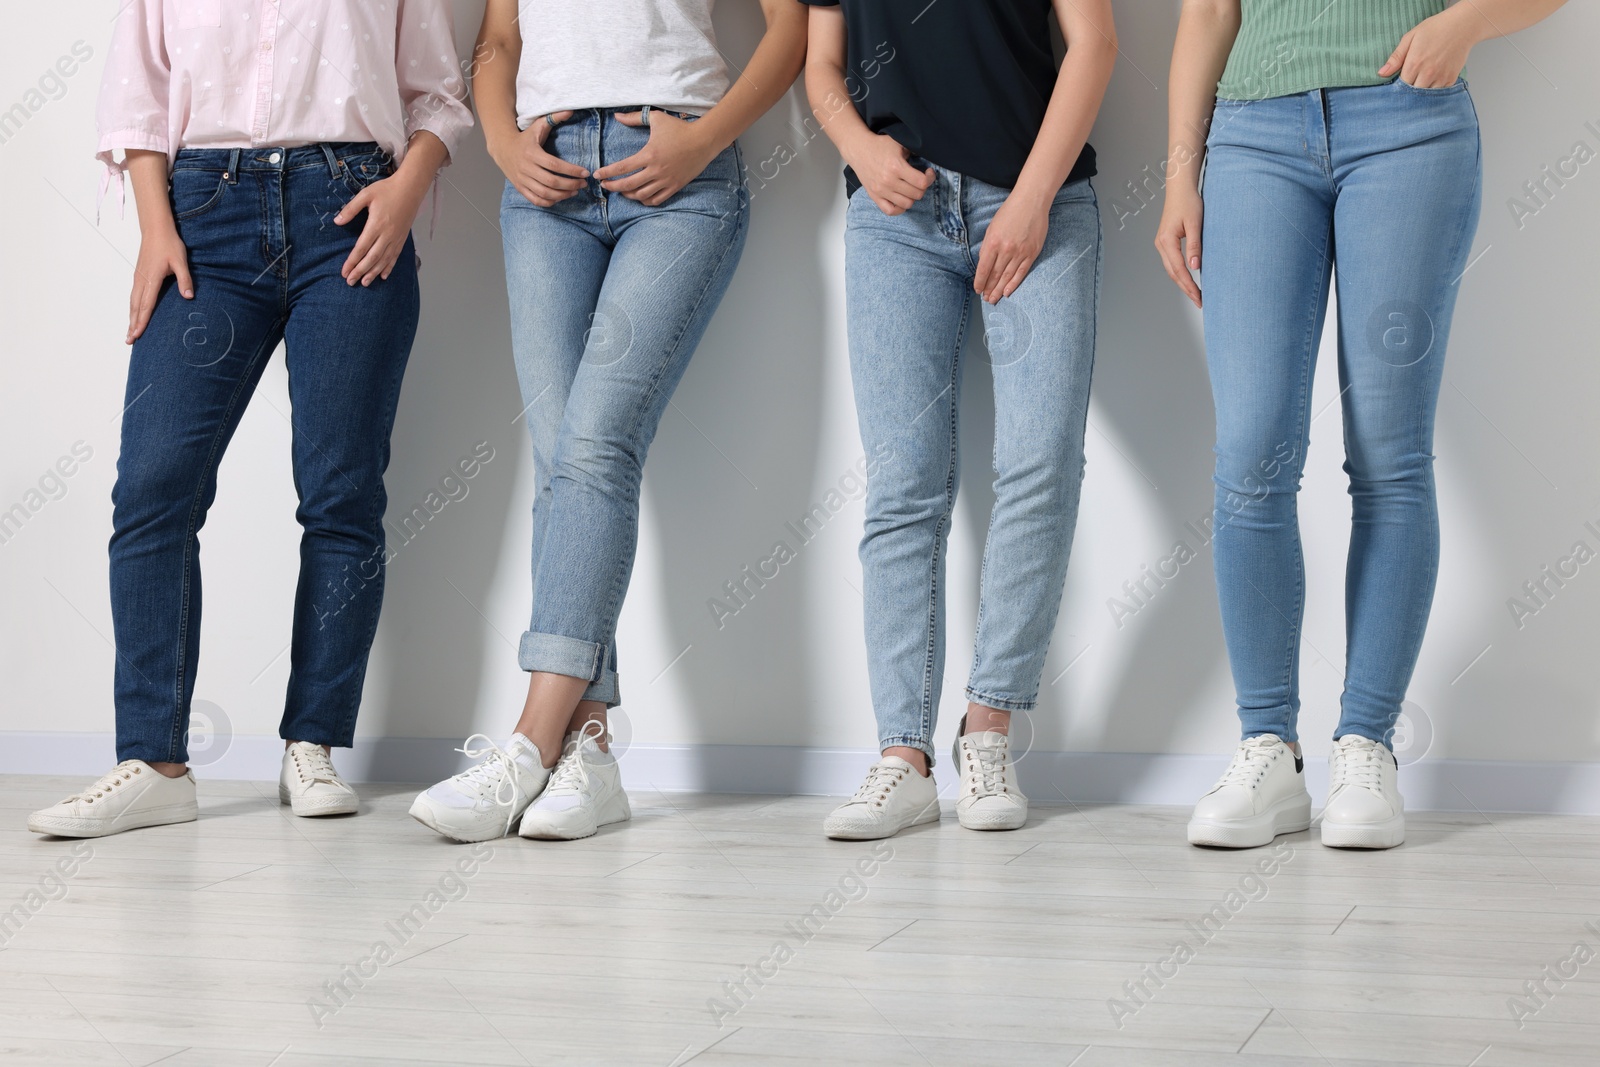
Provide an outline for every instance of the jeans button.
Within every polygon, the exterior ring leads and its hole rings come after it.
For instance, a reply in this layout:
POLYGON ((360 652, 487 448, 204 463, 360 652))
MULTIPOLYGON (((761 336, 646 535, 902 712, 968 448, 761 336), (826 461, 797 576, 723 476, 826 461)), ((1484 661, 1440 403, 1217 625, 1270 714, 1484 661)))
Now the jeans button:
POLYGON ((281 154, 275 151, 270 154, 268 158, 268 162, 275 165, 281 161, 281 154))

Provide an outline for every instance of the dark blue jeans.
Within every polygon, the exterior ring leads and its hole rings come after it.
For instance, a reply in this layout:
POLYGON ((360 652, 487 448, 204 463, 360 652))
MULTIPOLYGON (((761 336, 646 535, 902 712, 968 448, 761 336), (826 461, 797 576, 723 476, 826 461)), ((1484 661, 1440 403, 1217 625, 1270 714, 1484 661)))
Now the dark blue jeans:
POLYGON ((185 301, 169 278, 146 331, 132 347, 115 489, 110 581, 117 656, 115 679, 118 759, 183 762, 198 654, 202 599, 197 537, 216 493, 216 469, 273 351, 285 341, 293 431, 292 459, 302 537, 301 566, 294 610, 290 676, 281 736, 340 747, 350 745, 382 598, 385 554, 382 522, 391 429, 419 312, 415 251, 409 239, 391 276, 366 288, 346 284, 339 272, 366 221, 365 213, 341 228, 332 218, 361 187, 393 172, 389 158, 374 144, 331 144, 285 149, 183 150, 175 161, 170 190, 179 232, 188 249, 196 297, 185 301))

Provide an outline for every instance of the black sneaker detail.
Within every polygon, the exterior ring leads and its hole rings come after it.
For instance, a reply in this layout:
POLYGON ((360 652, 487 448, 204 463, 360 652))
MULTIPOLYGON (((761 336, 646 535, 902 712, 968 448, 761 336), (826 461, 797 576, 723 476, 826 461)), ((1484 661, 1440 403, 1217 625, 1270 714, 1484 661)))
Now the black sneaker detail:
POLYGON ((1295 755, 1295 761, 1296 773, 1303 773, 1304 759, 1299 755, 1295 755))

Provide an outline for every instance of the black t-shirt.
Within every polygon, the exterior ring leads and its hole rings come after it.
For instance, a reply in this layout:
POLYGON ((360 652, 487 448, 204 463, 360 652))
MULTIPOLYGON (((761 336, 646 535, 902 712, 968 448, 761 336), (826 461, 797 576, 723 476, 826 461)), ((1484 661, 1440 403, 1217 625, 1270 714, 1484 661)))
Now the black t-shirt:
MULTIPOLYGON (((941 166, 1003 188, 1014 187, 1038 134, 1057 78, 1049 28, 1050 0, 842 0, 848 35, 846 85, 861 117, 873 132, 890 135, 913 153, 941 166)), ((1068 177, 1069 182, 1096 174, 1094 149, 1086 145, 1068 177)), ((840 0, 801 0, 813 6, 840 6, 840 0)), ((846 180, 851 192, 859 185, 847 167, 846 180)))

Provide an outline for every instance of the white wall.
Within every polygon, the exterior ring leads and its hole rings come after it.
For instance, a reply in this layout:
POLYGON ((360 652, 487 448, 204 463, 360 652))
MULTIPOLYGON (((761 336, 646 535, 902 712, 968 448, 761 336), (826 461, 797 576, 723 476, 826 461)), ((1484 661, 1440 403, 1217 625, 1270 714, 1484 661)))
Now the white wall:
MULTIPOLYGON (((1480 48, 1469 70, 1485 138, 1485 208, 1450 352, 1436 440, 1445 550, 1432 628, 1412 691, 1413 715, 1432 736, 1426 761, 1519 761, 1523 779, 1557 795, 1569 778, 1591 792, 1600 762, 1600 562, 1590 563, 1519 629, 1506 601, 1580 540, 1600 551, 1596 239, 1600 234, 1600 162, 1590 163, 1519 227, 1506 202, 1581 142, 1600 152, 1600 8, 1579 2, 1531 32, 1480 48)), ((805 145, 798 89, 742 140, 753 169, 783 142, 799 152, 754 198, 754 225, 740 272, 663 424, 647 470, 641 554, 620 629, 627 725, 641 760, 675 783, 722 782, 711 744, 869 750, 874 744, 860 631, 859 502, 849 505, 754 602, 718 630, 705 603, 843 476, 858 455, 842 319, 842 190, 836 153, 823 139, 805 145)), ((92 111, 116 0, 19 5, 0 44, 0 109, 11 106, 80 39, 95 56, 0 146, 0 229, 5 233, 0 510, 18 501, 79 440, 94 455, 0 552, 0 771, 97 769, 110 761, 112 661, 105 557, 126 354, 120 342, 137 225, 109 200, 97 228, 92 111)), ((1123 55, 1095 136, 1107 239, 1102 320, 1079 536, 1031 742, 1037 752, 1115 752, 1200 760, 1201 778, 1237 736, 1207 552, 1120 630, 1105 602, 1210 509, 1212 415, 1197 316, 1165 278, 1150 244, 1160 205, 1139 208, 1126 185, 1164 156, 1164 87, 1177 3, 1119 3, 1123 55)), ((497 214, 500 181, 475 134, 447 175, 436 238, 422 234, 424 316, 401 406, 389 485, 392 508, 409 511, 478 440, 497 450, 486 471, 394 560, 359 729, 373 776, 415 770, 417 754, 446 747, 395 742, 507 731, 525 685, 513 649, 526 620, 531 472, 510 358, 497 214)), ((269 370, 226 459, 203 543, 208 602, 197 697, 225 710, 234 749, 211 773, 259 773, 281 710, 297 553, 282 361, 269 370)), ((1310 578, 1302 731, 1318 750, 1335 721, 1343 654, 1342 575, 1348 516, 1337 415, 1317 420, 1302 510, 1310 578)), ((979 361, 965 397, 964 494, 953 539, 950 662, 941 744, 953 733, 969 654, 993 412, 979 361)), ((717 20, 726 52, 747 56, 760 30, 756 4, 722 4, 717 20)), ((804 788, 819 781, 802 760, 777 756, 757 786, 804 788)), ((456 4, 459 51, 468 55, 482 3, 456 4)), ((1318 406, 1334 399, 1330 335, 1316 389, 1318 406)), ((853 753, 830 774, 852 777, 861 764, 853 753)))

